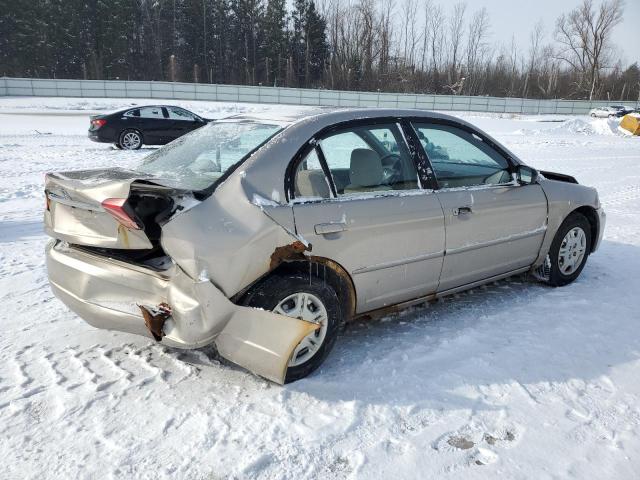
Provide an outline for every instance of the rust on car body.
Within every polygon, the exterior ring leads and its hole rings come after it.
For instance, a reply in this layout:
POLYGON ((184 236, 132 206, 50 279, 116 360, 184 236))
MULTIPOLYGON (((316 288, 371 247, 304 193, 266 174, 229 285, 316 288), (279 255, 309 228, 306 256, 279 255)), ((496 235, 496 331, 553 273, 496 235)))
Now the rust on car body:
POLYGON ((301 241, 298 240, 290 244, 278 247, 273 252, 270 257, 270 270, 274 269, 285 261, 305 259, 304 252, 307 251, 311 251, 311 245, 306 245, 301 241))
POLYGON ((156 341, 161 341, 165 335, 164 330, 164 325, 166 321, 171 315, 171 308, 168 304, 163 302, 156 307, 152 309, 143 305, 138 305, 143 315, 145 325, 156 341))

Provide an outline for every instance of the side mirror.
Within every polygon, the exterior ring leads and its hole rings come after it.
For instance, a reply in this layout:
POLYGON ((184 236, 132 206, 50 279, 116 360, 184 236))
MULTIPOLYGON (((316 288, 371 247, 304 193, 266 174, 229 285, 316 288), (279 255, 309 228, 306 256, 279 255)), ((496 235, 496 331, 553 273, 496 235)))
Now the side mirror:
POLYGON ((517 180, 520 184, 525 185, 532 184, 536 182, 538 178, 538 172, 534 169, 525 165, 518 165, 516 171, 516 176, 517 180))

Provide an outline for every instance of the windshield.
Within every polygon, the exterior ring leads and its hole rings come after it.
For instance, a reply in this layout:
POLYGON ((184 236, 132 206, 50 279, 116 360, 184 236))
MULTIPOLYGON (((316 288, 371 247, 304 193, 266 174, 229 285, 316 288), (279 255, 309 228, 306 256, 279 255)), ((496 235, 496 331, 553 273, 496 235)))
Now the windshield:
POLYGON ((138 170, 164 179, 168 179, 182 188, 193 190, 201 190, 210 186, 234 165, 257 148, 282 129, 282 125, 242 121, 223 121, 211 123, 177 139, 147 156, 138 170))

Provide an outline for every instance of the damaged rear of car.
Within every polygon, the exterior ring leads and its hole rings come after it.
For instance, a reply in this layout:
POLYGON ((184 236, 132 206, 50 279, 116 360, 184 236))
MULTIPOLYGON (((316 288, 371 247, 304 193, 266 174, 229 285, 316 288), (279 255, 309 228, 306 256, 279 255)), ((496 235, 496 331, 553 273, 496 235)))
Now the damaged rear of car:
POLYGON ((295 349, 305 337, 318 329, 317 323, 233 303, 230 298, 248 284, 247 275, 254 280, 271 268, 271 255, 276 247, 300 242, 295 236, 243 196, 242 175, 227 178, 244 160, 283 129, 283 123, 239 120, 217 122, 182 138, 150 155, 137 171, 118 169, 68 172, 48 174, 45 181, 46 206, 45 231, 54 239, 47 247, 47 261, 50 283, 55 294, 76 313, 95 327, 149 336, 175 347, 194 348, 214 343, 222 356, 275 382, 284 383, 288 364, 295 349), (179 220, 204 209, 211 222, 204 226, 179 220), (198 247, 206 248, 223 269, 210 268, 200 261, 198 247), (194 245, 195 227, 205 231, 206 245, 194 245), (236 276, 229 268, 234 262, 244 274, 236 276), (251 269, 243 269, 240 264, 253 265, 251 269), (210 195, 219 188, 223 194, 210 195))
POLYGON ((533 170, 484 132, 452 116, 414 110, 368 109, 337 109, 269 117, 269 113, 238 116, 211 123, 150 154, 136 171, 118 169, 48 174, 46 181, 46 230, 53 239, 46 253, 51 284, 56 295, 90 324, 102 328, 146 335, 173 347, 192 348, 214 343, 223 357, 280 384, 302 378, 320 366, 333 347, 340 325, 352 318, 375 315, 432 300, 513 275, 530 272, 550 285, 561 286, 575 281, 601 240, 606 219, 596 191, 566 176, 533 170))

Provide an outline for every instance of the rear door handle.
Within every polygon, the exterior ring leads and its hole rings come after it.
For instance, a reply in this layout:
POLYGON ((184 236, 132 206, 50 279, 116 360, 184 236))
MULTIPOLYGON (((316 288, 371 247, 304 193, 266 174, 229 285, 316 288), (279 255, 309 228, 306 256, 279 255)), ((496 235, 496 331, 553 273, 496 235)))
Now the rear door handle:
POLYGON ((321 235, 342 232, 347 230, 347 225, 343 222, 334 222, 330 223, 323 223, 314 225, 314 230, 316 234, 321 235))
POLYGON ((471 206, 461 206, 463 207, 458 207, 453 209, 452 212, 454 216, 463 215, 473 213, 472 208, 471 206))

